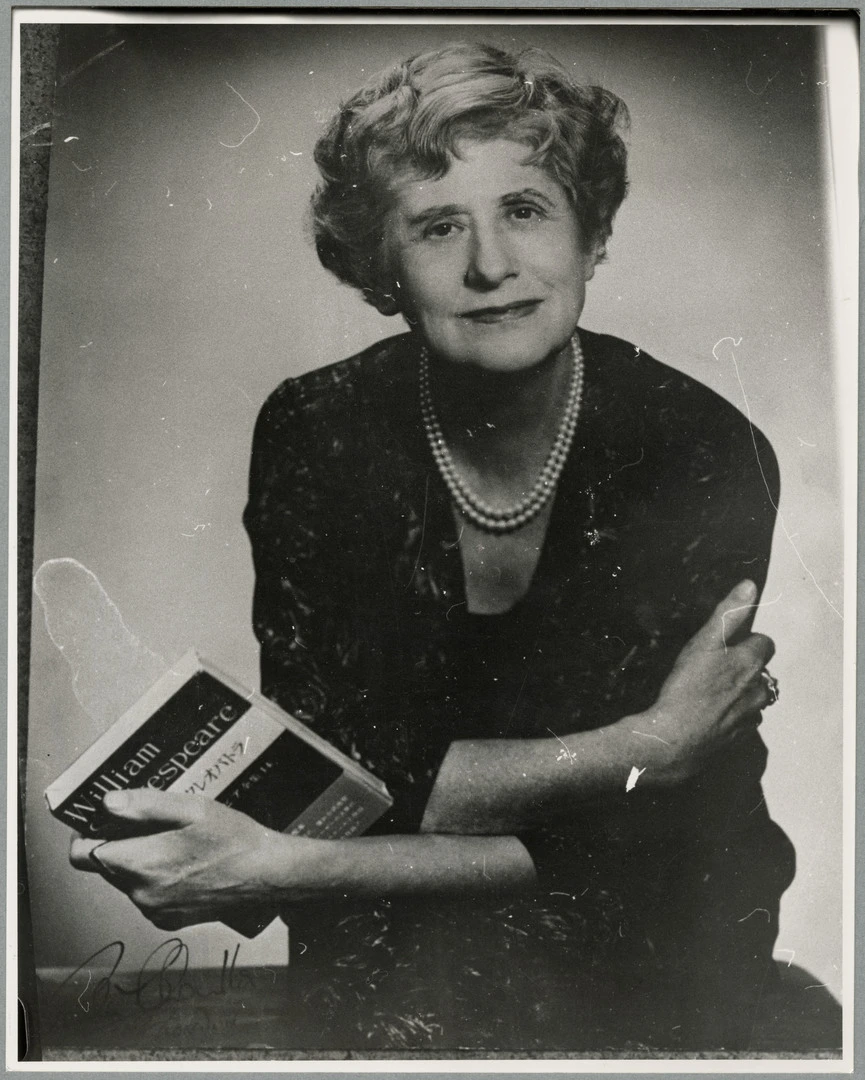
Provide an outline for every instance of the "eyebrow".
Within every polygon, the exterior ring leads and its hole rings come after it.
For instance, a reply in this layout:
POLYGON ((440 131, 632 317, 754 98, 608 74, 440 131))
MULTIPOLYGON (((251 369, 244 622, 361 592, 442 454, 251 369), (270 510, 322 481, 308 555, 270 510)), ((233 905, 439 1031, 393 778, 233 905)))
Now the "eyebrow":
POLYGON ((520 200, 527 197, 531 197, 541 201, 551 208, 554 205, 552 200, 542 192, 534 188, 529 187, 503 196, 500 200, 503 204, 520 200))
POLYGON ((408 219, 408 225, 412 228, 416 228, 424 225, 435 218, 453 215, 465 212, 465 208, 455 204, 442 204, 444 205, 434 206, 421 211, 417 214, 412 216, 408 219))
MULTIPOLYGON (((409 218, 408 223, 409 227, 415 229, 425 225, 434 219, 467 212, 465 207, 458 204, 444 204, 428 208, 409 218)), ((498 201, 502 205, 508 205, 528 197, 541 201, 549 207, 554 205, 549 197, 535 188, 528 187, 517 191, 511 192, 501 195, 498 201)))

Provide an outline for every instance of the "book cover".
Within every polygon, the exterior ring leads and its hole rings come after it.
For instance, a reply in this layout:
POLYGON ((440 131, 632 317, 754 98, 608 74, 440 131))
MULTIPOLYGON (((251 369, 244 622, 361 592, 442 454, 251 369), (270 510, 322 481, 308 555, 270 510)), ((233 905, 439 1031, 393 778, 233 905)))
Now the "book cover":
POLYGON ((109 816, 101 802, 109 791, 143 786, 210 797, 244 813, 269 828, 314 838, 341 839, 362 833, 393 804, 383 783, 269 700, 245 689, 192 651, 182 658, 45 791, 51 814, 84 836, 111 839, 125 834, 128 827, 109 816))

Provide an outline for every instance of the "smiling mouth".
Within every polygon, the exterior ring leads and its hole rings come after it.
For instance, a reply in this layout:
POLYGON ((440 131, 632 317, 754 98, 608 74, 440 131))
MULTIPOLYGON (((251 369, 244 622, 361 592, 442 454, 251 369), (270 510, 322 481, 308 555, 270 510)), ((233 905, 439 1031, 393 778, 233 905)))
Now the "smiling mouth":
POLYGON ((459 318, 481 323, 492 323, 515 320, 527 316, 537 309, 541 302, 540 300, 531 299, 500 306, 491 306, 472 310, 460 313, 459 318))

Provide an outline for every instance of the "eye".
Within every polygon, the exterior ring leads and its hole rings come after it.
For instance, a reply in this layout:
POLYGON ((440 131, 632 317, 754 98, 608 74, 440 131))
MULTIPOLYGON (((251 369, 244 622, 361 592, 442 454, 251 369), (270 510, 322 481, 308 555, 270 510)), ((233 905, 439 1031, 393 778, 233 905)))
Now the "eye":
POLYGON ((525 203, 516 205, 511 208, 511 214, 514 219, 521 222, 527 222, 540 219, 543 215, 541 209, 534 205, 525 203))
POLYGON ((435 239, 445 239, 453 235, 456 230, 456 224, 451 221, 439 221, 429 226, 424 233, 425 237, 435 239))

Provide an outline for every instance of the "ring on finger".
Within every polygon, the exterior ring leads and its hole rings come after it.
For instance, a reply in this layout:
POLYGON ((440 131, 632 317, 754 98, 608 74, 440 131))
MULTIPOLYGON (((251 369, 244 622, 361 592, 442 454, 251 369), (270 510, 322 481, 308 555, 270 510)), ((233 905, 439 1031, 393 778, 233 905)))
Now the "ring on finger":
POLYGON ((768 705, 770 706, 774 704, 778 701, 780 696, 779 687, 779 682, 765 667, 760 674, 769 695, 769 700, 768 705))

